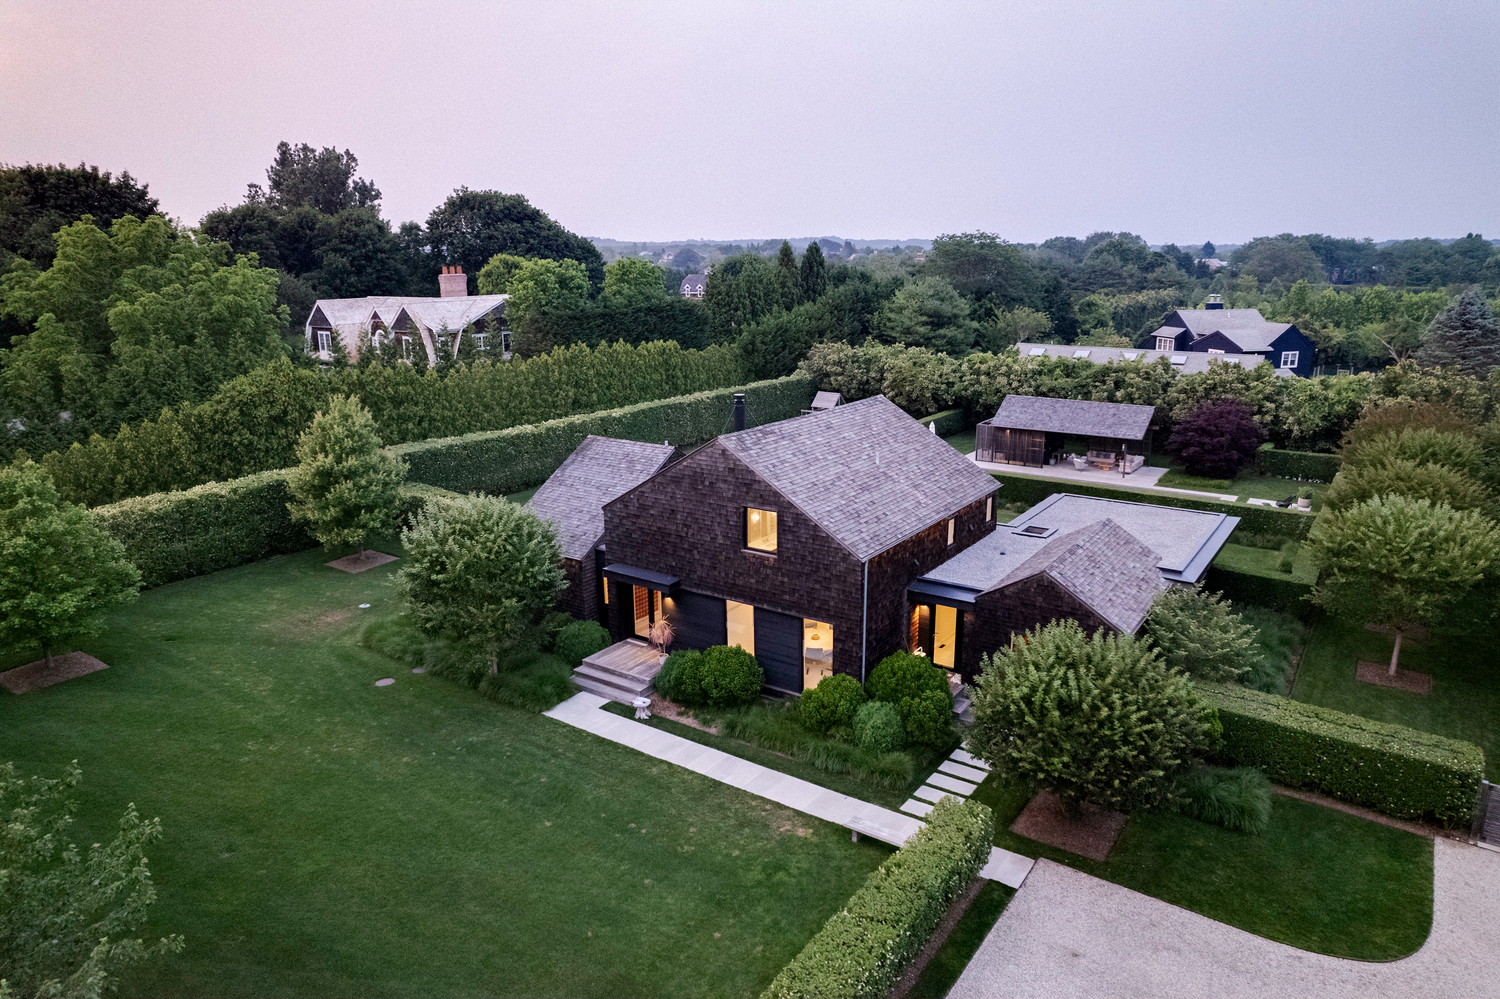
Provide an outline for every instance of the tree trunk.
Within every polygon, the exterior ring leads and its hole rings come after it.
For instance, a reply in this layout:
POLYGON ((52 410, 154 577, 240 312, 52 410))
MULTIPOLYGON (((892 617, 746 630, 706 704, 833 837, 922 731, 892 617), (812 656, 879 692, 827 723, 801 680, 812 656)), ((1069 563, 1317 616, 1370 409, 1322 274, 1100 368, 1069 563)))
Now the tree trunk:
POLYGON ((50 649, 50 643, 44 640, 42 643, 44 653, 44 657, 49 671, 53 667, 53 661, 50 649))
POLYGON ((1392 654, 1388 676, 1393 677, 1397 674, 1398 662, 1403 635, 1402 631, 1399 627, 1394 630, 1395 635, 1392 654))

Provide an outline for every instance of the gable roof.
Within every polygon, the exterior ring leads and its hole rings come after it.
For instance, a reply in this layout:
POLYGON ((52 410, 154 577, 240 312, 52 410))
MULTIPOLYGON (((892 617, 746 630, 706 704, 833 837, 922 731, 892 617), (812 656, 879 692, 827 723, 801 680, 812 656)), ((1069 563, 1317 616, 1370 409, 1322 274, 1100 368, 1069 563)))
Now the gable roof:
POLYGON ((680 285, 680 291, 683 293, 701 293, 705 290, 706 284, 706 275, 696 273, 687 275, 684 277, 680 285))
POLYGON ((509 295, 483 295, 479 296, 454 296, 446 298, 425 298, 408 300, 400 310, 425 329, 434 332, 445 328, 451 332, 460 332, 471 323, 476 322, 495 309, 502 306, 509 295))
POLYGON ((1114 628, 1130 635, 1142 625, 1156 595, 1168 585, 1157 569, 1161 557, 1109 518, 1091 524, 1054 537, 1002 579, 996 588, 1001 589, 1041 574, 1049 577, 1088 606, 1114 628))
MULTIPOLYGON (((1020 343, 1016 347, 1022 357, 1043 356, 1088 360, 1100 364, 1137 362, 1149 364, 1166 357, 1173 370, 1185 373, 1207 372, 1211 363, 1239 364, 1248 368, 1267 361, 1267 357, 1256 354, 1210 354, 1200 351, 1164 351, 1142 348, 1083 347, 1067 344, 1050 344, 1020 343), (1086 355, 1082 358, 1076 358, 1080 352, 1086 355)), ((1171 336, 1183 332, 1180 328, 1162 327, 1146 341, 1154 343, 1155 335, 1171 336)), ((1287 369, 1275 368, 1278 377, 1292 377, 1293 373, 1287 369)))
POLYGON ((656 473, 676 452, 676 447, 589 435, 534 494, 526 506, 539 516, 553 523, 565 558, 583 559, 598 542, 604 531, 603 506, 656 473))
POLYGON ((1006 396, 992 421, 993 425, 1007 428, 1133 440, 1144 439, 1155 413, 1153 406, 1038 397, 1012 394, 1006 396))
POLYGON ((830 409, 843 403, 841 393, 829 391, 817 391, 809 408, 816 411, 830 409))
POLYGON ((997 490, 996 480, 881 395, 826 410, 718 437, 718 443, 748 466, 862 562, 997 490))
POLYGON ((1293 325, 1266 321, 1258 309, 1180 309, 1168 315, 1162 328, 1152 335, 1170 335, 1167 328, 1188 329, 1195 340, 1219 331, 1243 351, 1250 352, 1270 351, 1272 342, 1293 325))

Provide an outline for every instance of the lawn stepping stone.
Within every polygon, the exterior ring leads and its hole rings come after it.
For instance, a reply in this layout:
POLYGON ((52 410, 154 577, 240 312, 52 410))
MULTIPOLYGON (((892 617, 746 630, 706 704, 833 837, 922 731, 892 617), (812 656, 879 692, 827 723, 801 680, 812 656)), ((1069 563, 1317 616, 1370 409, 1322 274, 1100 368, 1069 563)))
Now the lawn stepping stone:
POLYGON ((359 605, 359 609, 369 609, 372 605, 368 603, 363 603, 359 605))
POLYGON ((376 680, 374 684, 378 687, 383 687, 393 685, 396 679, 389 677, 376 680))
POLYGON ((959 763, 979 769, 988 772, 991 768, 989 763, 975 756, 961 748, 953 751, 949 758, 959 763))
POLYGON ((1246 501, 1248 505, 1252 505, 1270 507, 1277 507, 1277 501, 1273 499, 1253 498, 1248 498, 1246 501))
POLYGON ((932 803, 936 803, 946 796, 951 796, 950 792, 945 791, 925 785, 924 785, 913 792, 913 796, 932 803))
POLYGON ((418 667, 412 668, 411 672, 414 674, 425 674, 427 671, 426 667, 420 666, 418 667))
POLYGON ((935 773, 928 778, 927 783, 935 787, 944 789, 965 797, 973 793, 977 788, 976 784, 953 777, 943 773, 935 773))
POLYGON ((925 817, 932 811, 935 805, 912 798, 906 801, 901 807, 902 811, 912 814, 920 818, 925 817))
POLYGON ((938 771, 976 783, 982 783, 988 775, 986 771, 949 760, 939 765, 938 771))

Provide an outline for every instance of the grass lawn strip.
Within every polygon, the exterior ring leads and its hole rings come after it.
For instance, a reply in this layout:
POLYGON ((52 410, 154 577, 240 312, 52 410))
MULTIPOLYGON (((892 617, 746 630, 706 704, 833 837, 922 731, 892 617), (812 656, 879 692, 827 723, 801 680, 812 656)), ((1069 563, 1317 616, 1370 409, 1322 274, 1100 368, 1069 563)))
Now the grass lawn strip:
POLYGON ((86 774, 74 839, 104 840, 127 800, 163 820, 166 837, 149 851, 160 898, 142 935, 185 934, 186 952, 125 976, 121 994, 175 996, 366 995, 703 996, 757 994, 890 853, 877 842, 850 843, 847 831, 533 714, 505 708, 451 682, 402 672, 387 689, 372 682, 392 673, 389 661, 355 644, 370 616, 395 612, 390 566, 353 576, 323 567, 326 556, 313 550, 153 590, 110 618, 110 629, 88 648, 113 668, 20 698, 0 694, 0 759, 15 760, 22 772, 54 775, 76 757, 86 774))
POLYGON ((944 999, 1005 909, 1016 890, 996 881, 986 881, 906 994, 906 999, 944 999))

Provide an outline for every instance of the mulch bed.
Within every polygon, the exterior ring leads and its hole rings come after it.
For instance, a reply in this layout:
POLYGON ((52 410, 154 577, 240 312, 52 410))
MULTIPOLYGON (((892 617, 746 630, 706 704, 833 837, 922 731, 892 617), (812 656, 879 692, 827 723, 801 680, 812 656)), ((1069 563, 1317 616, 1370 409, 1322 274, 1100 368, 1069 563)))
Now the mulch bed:
POLYGON ((1127 821, 1127 815, 1084 803, 1082 816, 1074 818, 1065 812, 1060 797, 1043 789, 1026 806, 1010 827, 1010 831, 1045 844, 1098 861, 1106 860, 1127 821))
POLYGON ((1363 682, 1424 695, 1431 694, 1433 679, 1431 675, 1398 668, 1394 676, 1389 674, 1389 665, 1367 661, 1357 661, 1356 680, 1363 682))
POLYGON ((45 659, 40 660, 0 673, 0 686, 8 690, 11 694, 18 695, 101 670, 109 668, 107 664, 84 652, 73 652, 62 655, 53 656, 53 663, 50 670, 45 659))
POLYGON ((326 563, 330 567, 350 573, 359 573, 378 566, 397 560, 396 556, 390 555, 372 550, 366 550, 326 563))

